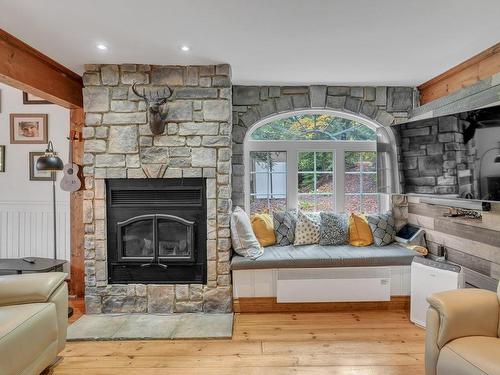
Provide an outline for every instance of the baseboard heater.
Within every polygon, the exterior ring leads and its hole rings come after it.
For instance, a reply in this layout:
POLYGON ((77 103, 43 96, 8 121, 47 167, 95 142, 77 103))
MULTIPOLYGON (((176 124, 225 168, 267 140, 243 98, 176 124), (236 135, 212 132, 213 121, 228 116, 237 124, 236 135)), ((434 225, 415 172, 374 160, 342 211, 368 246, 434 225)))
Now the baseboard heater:
POLYGON ((373 301, 390 301, 391 287, 391 271, 389 267, 345 267, 341 268, 319 268, 297 269, 279 269, 277 277, 277 303, 324 302, 350 302, 373 301))

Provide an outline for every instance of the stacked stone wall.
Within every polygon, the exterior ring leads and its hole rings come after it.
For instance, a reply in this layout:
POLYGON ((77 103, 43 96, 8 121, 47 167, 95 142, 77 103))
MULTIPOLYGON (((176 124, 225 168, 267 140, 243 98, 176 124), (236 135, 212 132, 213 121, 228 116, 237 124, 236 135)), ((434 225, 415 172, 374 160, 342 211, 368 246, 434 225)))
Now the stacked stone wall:
POLYGON ((125 312, 148 313, 192 312, 226 312, 232 310, 232 295, 229 263, 231 249, 229 223, 231 208, 231 141, 232 131, 231 108, 231 74, 229 65, 187 66, 160 66, 124 64, 120 65, 87 65, 83 76, 85 121, 84 135, 84 170, 86 189, 84 193, 85 253, 85 300, 87 313, 116 313, 125 312), (107 267, 106 208, 105 179, 122 178, 179 178, 185 177, 206 177, 207 217, 207 284, 154 285, 136 284, 108 284, 107 267), (137 83, 139 92, 160 93, 168 86, 174 91, 166 106, 168 111, 165 130, 162 135, 153 135, 149 127, 145 102, 132 92, 132 83, 137 83))
POLYGON ((399 132, 401 147, 401 153, 402 169, 404 174, 405 188, 405 193, 436 194, 463 194, 473 192, 472 182, 474 173, 473 168, 476 151, 472 140, 468 144, 464 144, 463 129, 468 123, 453 116, 445 116, 401 125, 399 132))

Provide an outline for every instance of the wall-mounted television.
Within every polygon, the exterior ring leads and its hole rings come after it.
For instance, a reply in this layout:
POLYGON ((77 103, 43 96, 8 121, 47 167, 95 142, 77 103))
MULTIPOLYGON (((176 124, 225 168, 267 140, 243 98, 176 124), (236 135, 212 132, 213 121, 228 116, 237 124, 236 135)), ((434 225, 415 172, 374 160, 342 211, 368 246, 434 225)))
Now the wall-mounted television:
POLYGON ((483 201, 500 201, 500 105, 460 113, 408 122, 381 129, 378 134, 379 193, 421 194, 452 198, 471 199, 483 201))

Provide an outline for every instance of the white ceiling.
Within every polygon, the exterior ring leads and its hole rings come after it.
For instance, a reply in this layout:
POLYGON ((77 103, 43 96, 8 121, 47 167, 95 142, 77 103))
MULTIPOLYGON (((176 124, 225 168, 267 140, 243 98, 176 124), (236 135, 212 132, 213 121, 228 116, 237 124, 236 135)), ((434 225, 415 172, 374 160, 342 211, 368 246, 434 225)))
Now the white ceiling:
POLYGON ((82 73, 84 63, 210 64, 227 63, 232 64, 233 82, 237 84, 365 84, 418 85, 500 41, 500 0, 193 0, 0 0, 0 27, 78 73, 82 73), (101 41, 110 47, 106 52, 98 51, 95 46, 101 41), (179 49, 184 43, 192 49, 187 54, 179 49))

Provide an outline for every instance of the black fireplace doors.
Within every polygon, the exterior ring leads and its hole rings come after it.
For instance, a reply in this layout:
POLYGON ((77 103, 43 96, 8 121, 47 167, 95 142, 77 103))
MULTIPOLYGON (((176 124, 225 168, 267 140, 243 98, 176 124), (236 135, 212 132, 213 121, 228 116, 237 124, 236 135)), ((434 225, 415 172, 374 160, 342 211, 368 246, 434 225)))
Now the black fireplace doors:
POLYGON ((108 283, 206 283, 206 215, 205 180, 200 178, 187 178, 185 179, 113 179, 107 181, 108 268, 108 283))

